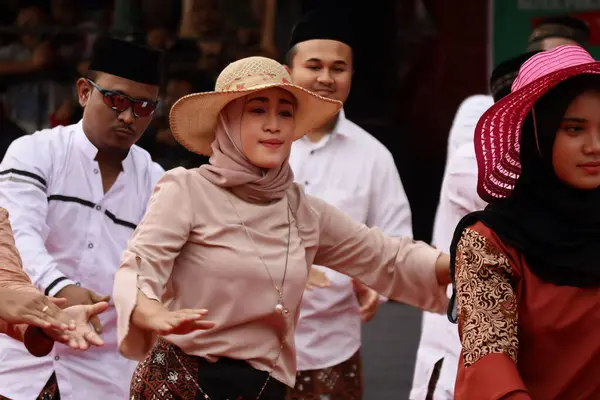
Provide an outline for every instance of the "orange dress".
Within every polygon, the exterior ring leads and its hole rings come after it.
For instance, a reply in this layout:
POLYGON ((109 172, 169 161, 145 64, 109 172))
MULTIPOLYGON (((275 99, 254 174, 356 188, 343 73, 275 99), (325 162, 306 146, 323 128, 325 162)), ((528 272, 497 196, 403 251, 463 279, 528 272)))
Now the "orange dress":
POLYGON ((551 284, 542 281, 530 271, 522 254, 501 241, 495 233, 480 221, 463 231, 456 250, 456 283, 459 331, 462 345, 455 390, 455 399, 480 400, 502 400, 600 399, 600 288, 581 288, 551 284))
MULTIPOLYGON (((21 291, 31 291, 36 293, 40 293, 32 284, 29 278, 22 268, 22 262, 18 251, 15 246, 14 236, 10 225, 8 212, 4 209, 0 207, 0 288, 21 291)), ((24 324, 14 325, 8 323, 0 318, 0 332, 8 335, 22 342, 28 325, 24 324)))

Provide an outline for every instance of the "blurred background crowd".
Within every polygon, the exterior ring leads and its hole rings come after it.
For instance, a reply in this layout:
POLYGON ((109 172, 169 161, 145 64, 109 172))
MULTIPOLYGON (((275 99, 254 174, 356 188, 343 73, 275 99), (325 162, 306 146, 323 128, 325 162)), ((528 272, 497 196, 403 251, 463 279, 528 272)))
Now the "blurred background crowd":
MULTIPOLYGON (((166 50, 168 63, 160 107, 151 126, 140 143, 165 168, 196 166, 208 160, 186 151, 173 140, 167 123, 169 107, 179 98, 191 92, 211 89, 219 71, 232 60, 251 55, 264 55, 284 61, 291 28, 300 15, 324 2, 301 0, 0 0, 0 157, 14 138, 40 129, 77 122, 82 111, 76 101, 74 81, 86 72, 95 37, 107 33, 166 50)), ((413 209, 415 237, 425 240, 429 239, 444 163, 446 138, 456 107, 467 95, 485 91, 487 83, 485 21, 481 22, 487 8, 482 1, 463 1, 465 8, 450 7, 442 1, 412 0, 402 1, 379 0, 371 4, 355 1, 340 1, 340 12, 351 12, 357 35, 356 72, 351 96, 345 107, 348 116, 382 141, 394 155, 413 209), (461 20, 474 21, 465 25, 461 20)))

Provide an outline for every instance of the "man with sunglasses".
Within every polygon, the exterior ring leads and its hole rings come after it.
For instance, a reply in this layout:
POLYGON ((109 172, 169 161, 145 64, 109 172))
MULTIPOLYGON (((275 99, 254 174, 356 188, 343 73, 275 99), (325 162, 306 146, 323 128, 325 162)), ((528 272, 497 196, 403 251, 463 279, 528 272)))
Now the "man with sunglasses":
MULTIPOLYGON (((78 100, 84 110, 82 120, 76 124, 42 131, 14 140, 0 165, 0 204, 9 211, 17 247, 22 256, 24 269, 38 288, 48 296, 66 298, 68 306, 80 304, 93 304, 110 299, 114 275, 119 266, 120 256, 144 212, 155 183, 163 172, 146 151, 135 145, 150 123, 157 104, 163 57, 160 52, 111 38, 97 40, 88 76, 77 81, 78 100)), ((36 358, 29 354, 19 342, 5 336, 0 337, 0 398, 23 399, 66 400, 127 399, 135 363, 119 356, 116 340, 116 311, 110 302, 109 310, 98 317, 90 319, 91 324, 104 340, 105 346, 78 353, 57 343, 48 356, 36 358)))

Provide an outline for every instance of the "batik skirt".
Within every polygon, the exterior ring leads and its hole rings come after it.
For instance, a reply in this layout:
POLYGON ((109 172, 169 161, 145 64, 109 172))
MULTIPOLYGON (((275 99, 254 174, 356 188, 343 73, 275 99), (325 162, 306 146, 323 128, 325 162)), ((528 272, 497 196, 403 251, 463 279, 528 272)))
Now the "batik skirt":
MULTIPOLYGON (((215 363, 211 363, 200 357, 187 355, 178 347, 169 343, 163 339, 159 339, 156 345, 146 359, 139 363, 135 371, 132 379, 130 400, 144 400, 148 399, 159 400, 255 400, 267 380, 268 373, 254 369, 245 361, 222 358, 215 363)), ((268 382, 260 398, 262 400, 285 400, 286 385, 272 378, 268 382)))
POLYGON ((288 389, 287 400, 318 400, 322 399, 335 400, 362 400, 363 392, 362 363, 359 351, 349 359, 342 363, 332 367, 317 370, 299 371, 296 377, 296 383, 294 389, 288 389))

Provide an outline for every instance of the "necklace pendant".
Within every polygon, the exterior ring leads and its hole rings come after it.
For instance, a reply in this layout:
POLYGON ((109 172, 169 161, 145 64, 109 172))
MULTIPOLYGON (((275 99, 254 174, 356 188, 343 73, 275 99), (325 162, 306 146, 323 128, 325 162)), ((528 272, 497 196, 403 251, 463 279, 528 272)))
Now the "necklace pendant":
POLYGON ((283 304, 279 303, 275 306, 275 309, 276 313, 286 316, 289 314, 289 309, 283 306, 283 304))

